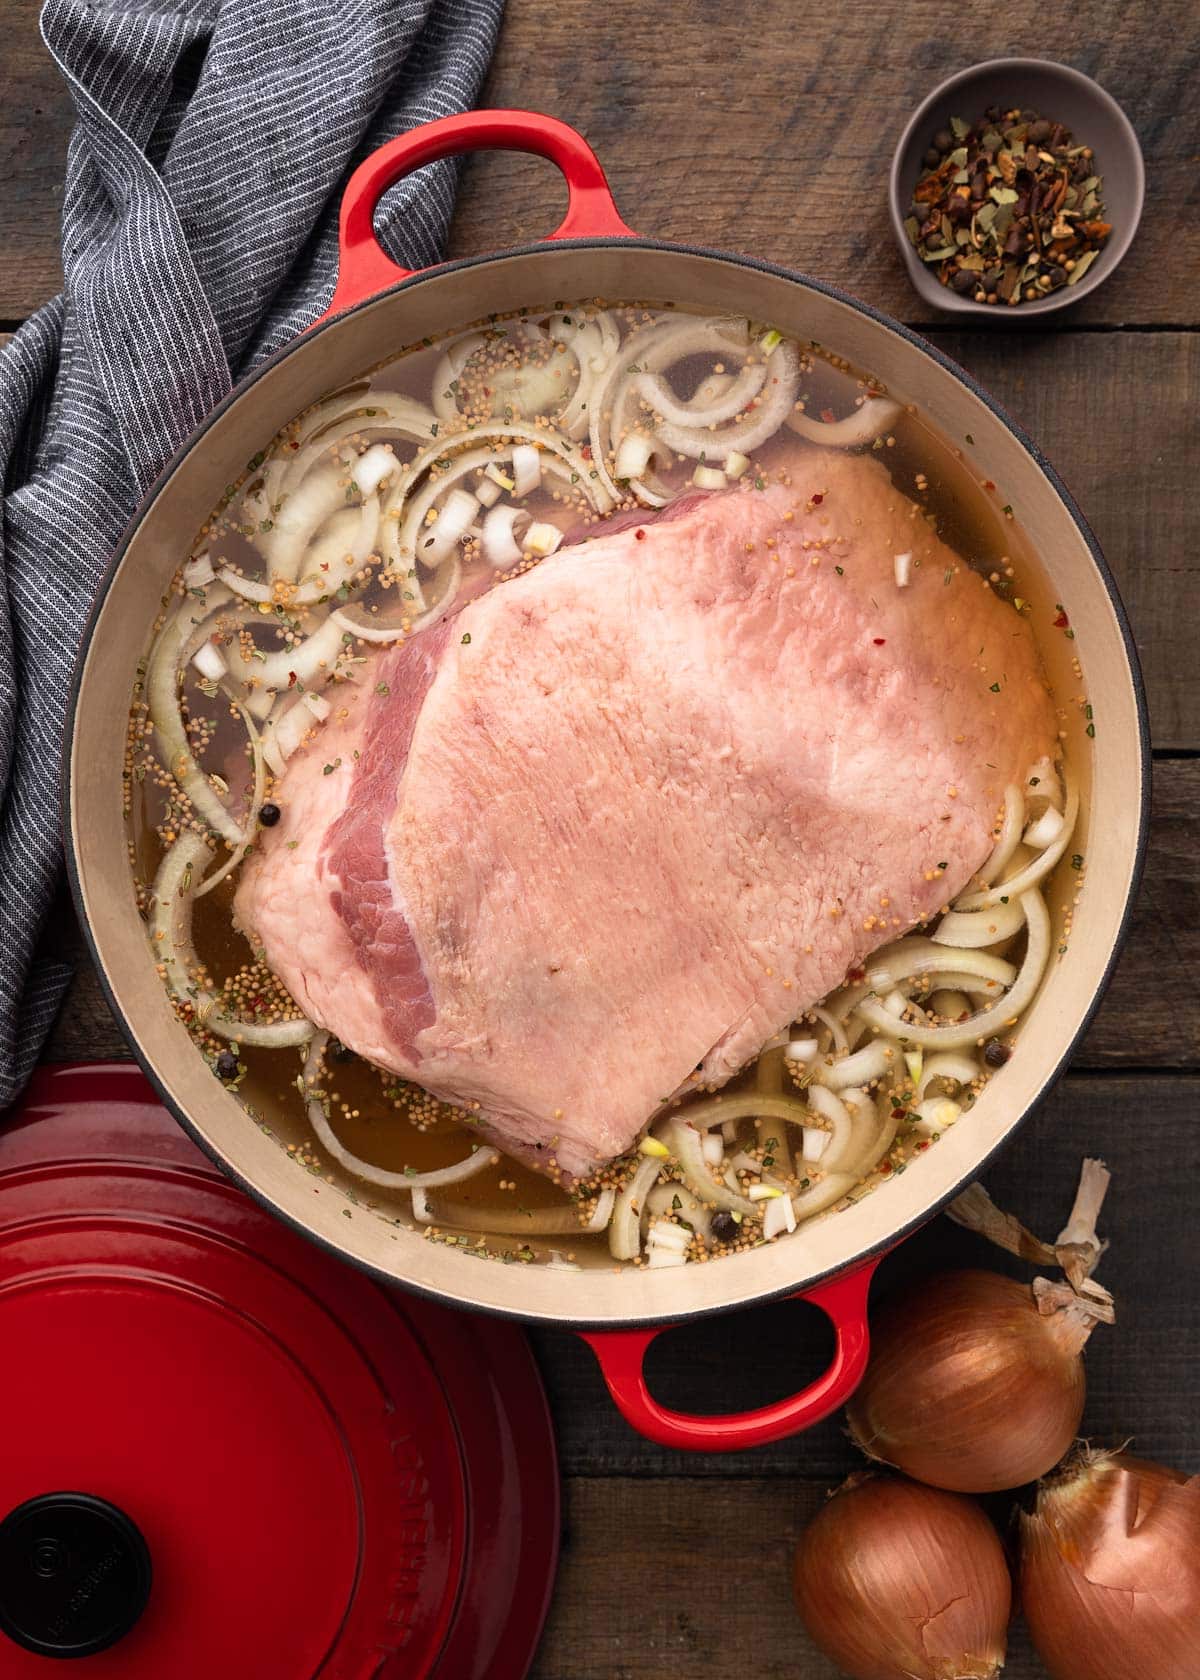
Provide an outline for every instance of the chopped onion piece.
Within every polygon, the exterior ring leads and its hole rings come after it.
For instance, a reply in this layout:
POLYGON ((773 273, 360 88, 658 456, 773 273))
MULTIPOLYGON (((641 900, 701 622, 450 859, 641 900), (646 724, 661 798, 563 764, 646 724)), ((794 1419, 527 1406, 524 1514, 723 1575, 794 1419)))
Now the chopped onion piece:
POLYGON ((303 703, 319 721, 326 721, 332 710, 331 702, 316 693, 308 692, 303 697, 303 703))
POLYGON ((905 587, 909 585, 913 557, 911 551, 894 554, 894 571, 895 581, 898 587, 905 587))
POLYGON ((272 734, 279 751, 286 760, 299 748, 310 731, 316 728, 314 716, 301 697, 263 734, 272 734))
POLYGON ((692 482, 699 488, 707 490, 719 490, 726 487, 727 481, 725 473, 719 469, 704 465, 698 465, 692 474, 692 482))
POLYGON ((792 1039, 785 1047, 784 1052, 785 1060, 801 1062, 807 1062, 813 1060, 819 1052, 819 1041, 814 1038, 792 1039))
POLYGON ((795 1230, 797 1222, 792 1200, 789 1195, 780 1195, 777 1199, 771 1200, 763 1212, 763 1235, 768 1239, 795 1230))
POLYGON ((204 641, 193 657, 192 663, 202 676, 211 682, 218 682, 226 673, 228 668, 224 657, 217 646, 211 641, 204 641))
POLYGON ((499 499, 502 492, 501 486, 485 474, 481 476, 476 485, 474 493, 480 504, 486 508, 492 507, 499 499))
POLYGON ((724 1155, 724 1141, 717 1132, 713 1130, 705 1134, 702 1139, 701 1148, 702 1154, 706 1162, 711 1166, 720 1166, 724 1155))
POLYGON ((203 587, 212 581, 216 575, 209 555, 207 551, 192 558, 183 566, 181 576, 185 587, 190 590, 203 587))
POLYGON ((916 1129, 927 1134, 934 1131, 939 1132, 946 1130, 959 1118, 962 1112, 962 1106, 949 1098, 941 1097, 923 1100, 916 1107, 916 1129))
POLYGON ((457 487, 450 490, 434 522, 424 528, 426 534, 417 541, 417 557, 425 566, 433 565, 444 559, 466 534, 475 521, 479 511, 479 502, 475 496, 457 487))
POLYGON ((654 1246, 648 1251, 647 1265, 651 1268, 658 1268, 672 1266, 681 1266, 687 1264, 686 1254, 660 1246, 654 1246))
POLYGON ((743 453, 735 450, 727 454, 724 464, 724 471, 728 478, 738 479, 749 469, 751 459, 743 453))
POLYGON ((647 1236, 648 1243, 671 1248, 683 1253, 691 1243, 691 1234, 678 1225, 664 1218, 658 1218, 651 1222, 647 1236))
POLYGON ((500 504, 489 510, 483 522, 481 542, 485 559, 495 570, 505 570, 521 561, 523 556, 520 537, 530 524, 530 517, 526 511, 508 504, 500 504))
POLYGON ((534 522, 529 527, 524 536, 522 545, 525 552, 544 558, 558 550, 562 542, 563 534, 560 528, 549 522, 534 522))
POLYGON ((630 432, 622 439, 617 451, 614 466, 614 477, 625 480, 640 479, 650 464, 656 445, 656 439, 641 433, 630 432))
POLYGON ((833 1133, 822 1128, 807 1126, 803 1128, 803 1159, 813 1162, 818 1161, 825 1152, 832 1140, 833 1133))
POLYGON ((774 1186, 760 1182, 749 1186, 747 1193, 749 1200, 756 1203, 762 1201, 771 1200, 782 1196, 781 1190, 774 1186))
POLYGON ((503 472, 494 462, 493 463, 484 468, 484 477, 490 480, 501 490, 511 493, 515 488, 515 480, 503 472))
POLYGON ((513 483, 513 493, 519 498, 528 495, 538 488, 541 482, 541 469, 540 454, 536 447, 530 444, 517 444, 512 451, 513 483))
POLYGON ((279 748, 272 733, 268 730, 263 733, 261 748, 264 760, 276 778, 282 777, 286 770, 286 760, 279 748))
POLYGON ((350 463, 353 477, 364 499, 373 496, 385 479, 400 466, 394 451, 383 443, 372 446, 350 463))

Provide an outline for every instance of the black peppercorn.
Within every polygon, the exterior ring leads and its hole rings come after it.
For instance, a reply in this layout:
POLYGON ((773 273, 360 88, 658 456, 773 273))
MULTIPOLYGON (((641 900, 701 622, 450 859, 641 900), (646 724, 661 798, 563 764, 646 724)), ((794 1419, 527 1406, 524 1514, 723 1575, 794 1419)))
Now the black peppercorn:
POLYGON ((259 813, 259 822, 266 827, 271 827, 279 822, 281 814, 280 807, 272 802, 264 802, 260 808, 259 813))
POLYGON ((1011 1049, 998 1040, 993 1039, 984 1047, 984 1061, 990 1068, 999 1068, 1006 1064, 1010 1058, 1012 1053, 1011 1049))
POLYGON ((714 1214, 711 1221, 711 1231, 715 1240, 722 1243, 731 1243, 736 1239, 740 1228, 738 1223, 730 1212, 722 1210, 714 1214))
POLYGON ((230 1050, 223 1050, 216 1059, 216 1072, 219 1078, 225 1082, 231 1082, 237 1078, 239 1071, 239 1060, 237 1054, 230 1050))

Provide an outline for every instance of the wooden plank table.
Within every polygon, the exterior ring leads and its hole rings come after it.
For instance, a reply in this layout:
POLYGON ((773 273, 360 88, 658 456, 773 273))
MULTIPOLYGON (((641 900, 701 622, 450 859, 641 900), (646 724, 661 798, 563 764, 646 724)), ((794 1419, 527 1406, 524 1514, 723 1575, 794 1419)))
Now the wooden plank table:
MULTIPOLYGON (((1041 1232, 1059 1228, 1082 1153, 1106 1156, 1117 1176, 1105 1227, 1114 1244, 1104 1274, 1119 1297, 1122 1325, 1095 1338, 1085 1428, 1097 1442, 1135 1438, 1140 1452, 1200 1470, 1200 1287, 1193 1207, 1200 1157, 1200 682, 1196 677, 1200 581, 1200 501, 1195 494, 1200 248, 1200 125, 1191 92, 1196 16, 1192 0, 1099 0, 1069 15, 1034 0, 948 12, 930 0, 877 0, 861 7, 624 0, 585 10, 556 0, 514 0, 483 103, 550 109, 580 127, 601 153, 626 220, 642 231, 755 252, 828 278, 927 332, 990 387, 1040 441, 1078 494, 1116 571, 1132 616, 1148 682, 1155 740, 1154 816, 1146 880, 1130 941, 1105 1004, 1065 1078, 991 1176, 993 1191, 1041 1232), (1149 191, 1142 231, 1120 274, 1048 331, 960 332, 926 310, 908 287, 886 225, 884 187, 891 145, 915 102, 941 77, 973 60, 1006 52, 1060 57, 1099 77, 1129 111, 1145 148, 1149 191)), ((617 1680, 734 1675, 748 1663, 759 1680, 823 1680, 835 1672, 806 1642, 791 1607, 787 1576, 796 1535, 822 1497, 856 1462, 837 1421, 757 1454, 684 1458, 635 1439, 610 1408, 589 1352, 569 1334, 534 1335, 557 1419, 566 1491, 566 1540, 558 1589, 536 1671, 541 1680, 617 1680)), ((11 330, 58 286, 57 226, 71 102, 40 45, 29 0, 0 0, 5 56, 0 73, 0 330, 11 330)), ((779 1305, 673 1333, 652 1354, 651 1383, 669 1404, 723 1410, 761 1403, 801 1384, 826 1358, 825 1332, 810 1309, 779 1305)), ((491 250, 553 226, 562 192, 548 165, 493 155, 465 166, 454 254, 491 250)), ((46 934, 46 949, 75 956, 78 975, 48 1051, 52 1059, 126 1055, 62 901, 46 934)), ((876 1294, 915 1285, 930 1268, 985 1258, 976 1240, 938 1221, 883 1266, 876 1294)), ((1018 1627, 1007 1673, 1024 1680, 1043 1674, 1018 1627)))

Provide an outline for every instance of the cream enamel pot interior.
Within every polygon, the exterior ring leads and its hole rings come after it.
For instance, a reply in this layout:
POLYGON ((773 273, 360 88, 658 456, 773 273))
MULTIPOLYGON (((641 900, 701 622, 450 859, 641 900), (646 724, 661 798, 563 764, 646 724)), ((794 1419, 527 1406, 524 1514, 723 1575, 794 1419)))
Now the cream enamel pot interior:
POLYGON ((1125 925, 1144 849, 1149 759, 1141 684, 1130 632, 1110 574, 1076 506, 1031 442, 960 369, 904 328, 827 286, 762 261, 637 237, 621 223, 595 156, 575 132, 552 119, 519 112, 478 112, 423 127, 381 149, 355 173, 342 208, 342 268, 332 309, 315 327, 237 387, 169 465, 134 518, 109 575, 81 656, 66 776, 70 868, 77 902, 103 982, 137 1056, 178 1120, 232 1177, 282 1218, 380 1278, 461 1306, 571 1327, 587 1333, 616 1401, 635 1428, 668 1445, 731 1449, 778 1438, 821 1418, 848 1396, 866 1363, 866 1291, 876 1259, 968 1182, 1014 1132, 1066 1062, 1107 981, 1125 925), (121 774, 127 712, 136 668, 169 578, 226 483, 301 409, 405 345, 496 311, 592 297, 667 299, 696 310, 738 312, 832 347, 925 411, 950 440, 972 439, 972 459, 1000 488, 1045 564, 1042 600, 1066 607, 1075 638, 1052 637, 1045 653, 1059 694, 1081 692, 1069 660, 1078 658, 1094 709, 1094 739, 1075 705, 1064 709, 1067 748, 1088 786, 1076 850, 1087 855, 1087 882, 1068 950, 1053 966, 1022 1027, 1018 1051, 965 1118, 909 1170, 854 1206, 782 1240, 714 1264, 649 1271, 597 1263, 576 1274, 535 1265, 482 1264, 395 1223, 384 1195, 373 1213, 296 1167, 274 1136, 254 1125, 196 1052, 156 975, 131 884, 122 817, 121 774), (394 267, 373 239, 371 213, 385 188, 423 162, 481 147, 524 149, 552 158, 568 179, 570 211, 550 239, 487 258, 458 261, 415 275, 394 267), (793 1293, 818 1301, 835 1321, 839 1343, 832 1367, 804 1393, 742 1417, 692 1417, 661 1408, 645 1389, 641 1356, 657 1330, 689 1318, 793 1293))

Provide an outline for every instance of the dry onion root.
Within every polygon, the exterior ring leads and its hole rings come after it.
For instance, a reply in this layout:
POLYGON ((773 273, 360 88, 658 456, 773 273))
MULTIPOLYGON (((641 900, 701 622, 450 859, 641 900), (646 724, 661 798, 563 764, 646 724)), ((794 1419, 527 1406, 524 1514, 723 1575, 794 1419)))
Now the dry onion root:
POLYGON ((798 1610, 812 1639, 852 1680, 993 1680, 1004 1664, 1011 1595, 1009 1571, 998 1536, 981 1510, 968 1499, 892 1477, 869 1473, 851 1477, 816 1516, 801 1539, 795 1559, 794 1588, 798 1610))
POLYGON ((1037 1491, 1035 1509, 1021 1514, 1021 1604, 1036 1647, 1053 1680, 1198 1680, 1200 1669, 1200 1479, 1121 1453, 1096 1453, 1086 1449, 1037 1491))

